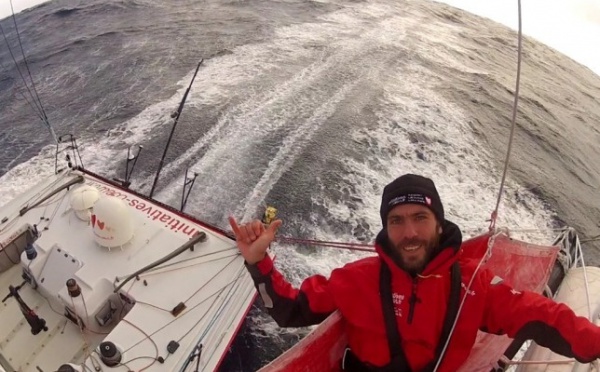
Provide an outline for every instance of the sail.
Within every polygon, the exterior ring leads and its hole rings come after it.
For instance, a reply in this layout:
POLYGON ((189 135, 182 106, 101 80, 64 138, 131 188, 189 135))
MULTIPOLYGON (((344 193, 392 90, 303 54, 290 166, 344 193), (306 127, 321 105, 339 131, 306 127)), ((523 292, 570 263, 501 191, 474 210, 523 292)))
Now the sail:
MULTIPOLYGON (((464 254, 480 260, 486 252, 490 239, 492 244, 491 255, 482 266, 491 271, 517 290, 522 291, 532 291, 538 293, 542 293, 547 284, 559 251, 559 247, 538 245, 511 239, 503 234, 491 238, 487 235, 474 238, 464 243, 464 254)), ((459 371, 464 372, 475 372, 484 371, 489 372, 495 365, 513 340, 506 336, 493 335, 479 331, 475 344, 467 361, 459 371)))

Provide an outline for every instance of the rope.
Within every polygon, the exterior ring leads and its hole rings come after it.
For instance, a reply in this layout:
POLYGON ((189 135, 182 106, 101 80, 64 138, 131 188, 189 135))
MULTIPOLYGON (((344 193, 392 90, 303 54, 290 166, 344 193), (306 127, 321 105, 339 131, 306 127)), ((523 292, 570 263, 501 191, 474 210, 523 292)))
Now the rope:
MULTIPOLYGON (((31 108, 39 119, 43 121, 43 117, 39 112, 35 106, 33 104, 27 97, 25 94, 17 89, 18 88, 15 84, 15 89, 14 87, 15 92, 23 98, 31 108)), ((10 70, 1 63, 0 62, 0 67, 8 76, 10 70)), ((13 81, 15 79, 11 77, 10 77, 13 81)))
MULTIPOLYGON (((137 276, 141 278, 147 277, 153 275, 174 271, 186 268, 204 264, 232 257, 236 257, 240 255, 238 248, 227 248, 225 249, 219 250, 208 253, 194 257, 184 259, 174 262, 158 266, 143 273, 137 276), (209 260, 205 260, 192 264, 169 269, 167 270, 161 270, 172 266, 206 257, 212 255, 221 253, 231 251, 235 253, 221 257, 215 258, 209 260)), ((120 281, 128 276, 121 276, 117 277, 120 281)))
MULTIPOLYGON (((200 287, 184 301, 182 302, 186 303, 202 290, 204 288, 208 285, 208 282, 205 283, 205 284, 200 287)), ((228 262, 224 268, 220 270, 217 274, 212 277, 211 280, 221 273, 230 265, 236 260, 238 256, 236 256, 228 262)))
MULTIPOLYGON (((127 323, 138 330, 140 332, 145 336, 146 336, 143 340, 147 339, 150 340, 154 347, 155 351, 155 355, 154 359, 151 363, 140 370, 140 372, 145 370, 151 367, 157 360, 159 356, 159 351, 156 342, 142 329, 136 325, 126 319, 123 318, 122 321, 127 323)), ((132 361, 127 361, 128 364, 132 361)), ((148 357, 151 358, 153 357, 148 357)))
POLYGON ((0 31, 2 32, 3 36, 8 48, 8 50, 12 58, 16 68, 25 85, 25 87, 29 94, 36 108, 36 111, 40 117, 43 117, 40 109, 28 85, 26 80, 21 71, 19 67, 11 47, 10 46, 8 39, 1 24, 0 25, 0 31))
MULTIPOLYGON (((197 346, 202 346, 201 341, 204 339, 211 329, 211 328, 220 316, 223 311, 228 303, 231 299, 233 289, 236 285, 239 286, 241 274, 246 270, 243 264, 242 264, 239 269, 235 279, 231 284, 235 284, 229 287, 228 291, 225 295, 225 299, 229 298, 229 300, 224 300, 220 305, 220 307, 209 322, 203 333, 197 341, 194 350, 197 350, 197 346)), ((185 365, 179 372, 183 372, 191 360, 191 355, 190 355, 185 365)), ((200 362, 200 359, 198 359, 198 366, 200 362)), ((215 350, 213 349, 212 355, 215 350)), ((199 358, 201 356, 196 356, 199 358)), ((222 291, 224 291, 224 287, 222 291)))
MULTIPOLYGON (((303 244, 307 245, 325 247, 341 249, 345 249, 353 251, 375 252, 374 243, 349 243, 345 242, 298 238, 282 236, 284 237, 276 237, 275 239, 278 243, 297 244, 303 244)), ((549 232, 555 233, 564 231, 564 229, 510 229, 510 232, 515 233, 534 233, 545 234, 549 232)), ((481 229, 466 229, 462 231, 480 234, 484 233, 485 231, 481 229)), ((587 242, 596 240, 600 240, 600 235, 589 239, 583 240, 581 242, 587 242)))
POLYGON ((470 279, 469 283, 465 289, 465 292, 462 299, 448 338, 446 340, 444 346, 440 355, 432 372, 436 372, 442 362, 443 358, 453 334, 462 310, 464 304, 466 300, 469 295, 470 289, 472 285, 477 273, 480 269, 484 262, 491 257, 492 252, 492 248, 494 244, 496 237, 505 232, 501 231, 494 235, 489 238, 486 253, 483 255, 470 279))
MULTIPOLYGON (((59 209, 68 193, 69 192, 65 192, 61 197, 60 193, 55 195, 54 199, 60 199, 58 200, 52 200, 46 204, 43 215, 41 216, 46 216, 47 209, 50 205, 55 204, 56 204, 50 218, 47 218, 42 222, 45 223, 44 229, 48 229, 53 221, 59 209)), ((41 225, 43 223, 40 223, 40 228, 42 228, 41 225)))
POLYGON ((11 9, 13 22, 15 27, 15 31, 17 36, 17 38, 25 66, 28 74, 31 81, 33 91, 39 104, 41 111, 46 119, 47 120, 46 116, 45 111, 42 104, 36 89, 34 81, 32 77, 26 57, 24 51, 17 24, 13 6, 12 0, 9 0, 10 5, 11 9))
POLYGON ((584 239, 579 242, 584 243, 585 243, 597 241, 600 241, 600 234, 595 236, 594 236, 590 238, 584 239))
MULTIPOLYGON (((141 278, 149 275, 165 273, 166 272, 178 270, 185 268, 202 264, 226 258, 230 258, 233 257, 233 259, 228 262, 225 267, 220 270, 214 275, 210 279, 183 302, 185 304, 212 281, 215 277, 225 270, 239 255, 239 252, 238 254, 226 256, 222 258, 215 259, 207 261, 203 261, 198 263, 182 267, 172 269, 164 271, 142 274, 139 277, 141 278)), ((149 306, 157 309, 167 313, 171 313, 171 309, 166 309, 161 307, 144 301, 136 300, 136 304, 137 303, 149 306)), ((129 294, 133 286, 138 280, 134 280, 126 293, 129 294)), ((206 256, 212 254, 210 253, 205 255, 197 257, 198 258, 206 256)), ((217 253, 219 252, 212 252, 217 253)))
MULTIPOLYGON (((237 278, 229 282, 224 285, 215 292, 209 295, 198 303, 184 312, 178 317, 165 324, 159 328, 155 331, 146 336, 150 338, 159 332, 173 323, 181 319, 184 315, 191 313, 195 309, 213 297, 223 292, 225 288, 232 284, 238 280, 237 278)), ((143 339, 134 344, 127 349, 122 353, 124 353, 130 350, 145 340, 145 337, 143 339)))
MULTIPOLYGON (((275 239, 278 243, 297 244, 302 244, 314 246, 326 247, 340 249, 346 249, 352 251, 375 252, 374 243, 350 243, 344 242, 297 238, 289 237, 276 237, 275 239)), ((561 232, 565 230, 563 229, 510 229, 510 232, 527 233, 536 233, 545 234, 549 232, 561 232)), ((476 233, 480 234, 485 232, 481 229, 467 230, 462 231, 476 233)), ((596 240, 600 240, 600 235, 583 241, 581 242, 587 242, 596 240)))
POLYGON ((52 136, 55 143, 59 143, 57 137, 51 125, 50 124, 43 106, 38 94, 34 81, 31 74, 27 60, 25 56, 19 32, 13 7, 12 0, 9 1, 11 8, 12 16, 18 41, 25 66, 30 79, 31 80, 32 88, 34 92, 42 114, 43 116, 43 121, 48 128, 52 136))
POLYGON ((522 46, 522 31, 521 8, 521 1, 518 0, 518 52, 517 73, 512 116, 512 122, 509 140, 504 167, 502 178, 496 204, 495 208, 491 216, 490 231, 492 231, 495 227, 497 216, 506 178, 512 146, 516 121, 519 93, 520 81, 522 46))
POLYGON ((509 365, 534 365, 538 364, 543 365, 543 364, 548 365, 571 364, 577 361, 574 359, 566 359, 558 360, 544 361, 540 360, 526 361, 514 361, 510 359, 509 360, 505 355, 501 356, 501 360, 504 364, 509 365))
MULTIPOLYGON (((190 333, 191 333, 196 326, 201 323, 206 316, 210 313, 217 302, 218 301, 213 301, 210 305, 208 309, 204 313, 198 320, 195 324, 191 326, 189 330, 182 335, 177 341, 179 343, 190 333)), ((224 287, 220 289, 219 294, 220 295, 225 289, 225 287, 224 287)))
MULTIPOLYGON (((11 230, 10 229, 13 225, 20 217, 19 211, 23 208, 27 207, 32 204, 31 210, 32 209, 36 208, 44 203, 39 201, 44 198, 47 193, 64 179, 71 175, 71 172, 64 172, 52 182, 33 195, 18 206, 13 214, 6 217, 10 220, 0 226, 0 237, 11 230)), ((50 196, 49 200, 52 200, 50 196)))
POLYGON ((329 247, 334 248, 345 249, 353 251, 357 251, 374 252, 373 244, 353 243, 348 243, 329 241, 318 240, 304 239, 289 237, 279 237, 275 240, 281 243, 304 244, 311 245, 329 247))
MULTIPOLYGON (((236 282, 239 281, 240 273, 244 269, 243 265, 238 271, 234 280, 227 283, 216 291, 216 292, 209 295, 198 303, 184 312, 178 317, 172 320, 148 335, 147 334, 147 338, 150 338, 154 335, 170 325, 175 322, 179 320, 184 316, 213 297, 213 296, 221 294, 227 287, 236 282)), ((213 280, 218 275, 223 272, 225 268, 221 269, 207 281, 201 288, 205 286, 213 280)), ((132 349, 138 345, 146 339, 144 338, 131 346, 124 351, 124 353, 132 349)), ((171 312, 157 306, 147 303, 136 301, 142 304, 146 304, 161 310, 171 312)), ((208 312, 208 310, 194 325, 191 329, 195 328, 200 322, 208 312)), ((209 307, 209 311, 213 306, 216 302, 216 299, 209 307)), ((193 296, 193 295, 185 301, 186 302, 190 300, 193 296)), ((234 261, 230 261, 227 265, 229 265, 234 261)), ((180 340, 187 335, 188 331, 180 340)), ((199 293, 197 290, 195 294, 199 293)), ((122 302, 120 295, 119 298, 122 302)), ((133 281, 134 284, 137 281, 133 281)))

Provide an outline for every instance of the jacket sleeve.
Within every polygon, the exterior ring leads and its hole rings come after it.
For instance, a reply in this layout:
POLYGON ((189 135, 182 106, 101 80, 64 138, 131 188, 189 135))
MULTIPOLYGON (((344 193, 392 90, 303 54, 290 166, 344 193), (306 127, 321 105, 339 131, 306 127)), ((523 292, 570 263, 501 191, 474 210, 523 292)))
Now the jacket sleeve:
POLYGON ((302 327, 321 323, 329 315, 335 311, 336 307, 329 289, 329 280, 321 275, 314 275, 304 280, 299 289, 293 287, 274 266, 271 258, 267 255, 263 260, 254 265, 245 264, 254 282, 255 286, 269 313, 279 326, 286 327, 302 327))
POLYGON ((556 302, 537 293, 524 291, 520 292, 515 290, 503 282, 492 284, 498 280, 492 280, 493 274, 488 272, 486 276, 487 289, 486 300, 482 331, 495 334, 506 334, 512 338, 532 339, 538 344, 566 357, 574 358, 583 363, 588 363, 600 357, 600 328, 584 317, 578 316, 565 304, 556 302))

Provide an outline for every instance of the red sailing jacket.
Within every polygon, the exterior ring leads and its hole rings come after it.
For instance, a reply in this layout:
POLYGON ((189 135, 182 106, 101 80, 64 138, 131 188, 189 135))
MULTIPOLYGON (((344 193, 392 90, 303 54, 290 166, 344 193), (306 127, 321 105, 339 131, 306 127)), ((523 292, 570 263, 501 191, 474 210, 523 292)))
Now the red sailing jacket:
MULTIPOLYGON (((442 330, 451 286, 450 267, 457 259, 460 264, 462 279, 461 302, 478 262, 461 258, 460 245, 462 241, 460 230, 453 223, 446 221, 441 239, 442 249, 419 276, 413 278, 397 266, 386 252, 384 231, 377 238, 376 249, 379 256, 362 259, 332 271, 329 279, 320 275, 311 276, 302 283, 299 290, 292 287, 274 267, 271 259, 267 256, 261 262, 247 267, 270 314, 281 327, 296 327, 318 324, 338 308, 346 322, 349 347, 360 360, 376 366, 384 366, 390 362, 389 348, 379 290, 379 273, 382 262, 389 266, 392 276, 392 289, 397 325, 402 338, 402 347, 412 371, 421 371, 435 356, 435 352, 442 330)), ((506 333, 509 337, 522 336, 565 356, 586 363, 600 357, 600 329, 583 317, 577 317, 570 308, 532 292, 517 292, 487 270, 478 270, 470 287, 456 326, 438 372, 454 372, 465 362, 475 341, 477 330, 500 335, 506 333)))

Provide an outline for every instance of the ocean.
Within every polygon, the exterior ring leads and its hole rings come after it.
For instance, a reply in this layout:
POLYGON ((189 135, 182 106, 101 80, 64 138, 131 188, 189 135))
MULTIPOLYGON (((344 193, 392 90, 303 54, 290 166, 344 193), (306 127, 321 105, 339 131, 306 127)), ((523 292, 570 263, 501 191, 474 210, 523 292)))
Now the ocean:
MULTIPOLYGON (((186 169, 199 174, 184 211, 226 229, 229 214, 245 220, 261 216, 266 205, 275 206, 284 223, 279 233, 290 237, 371 243, 381 226, 378 210, 383 186, 405 172, 417 173, 434 178, 449 218, 462 227, 465 238, 486 230, 498 194, 510 131, 517 62, 517 34, 503 26, 443 4, 422 0, 241 1, 53 0, 15 16, 29 68, 43 107, 57 134, 76 135, 85 167, 108 177, 123 177, 128 147, 144 146, 131 180, 133 189, 148 194, 174 120, 170 116, 177 109, 198 62, 204 59, 178 123, 154 197, 178 208, 186 169)), ((516 131, 497 225, 511 228, 515 237, 548 244, 556 228, 574 226, 584 238, 600 234, 600 77, 587 68, 529 37, 525 37, 516 131)), ((54 170, 55 146, 48 131, 26 99, 29 95, 4 40, 0 38, 0 205, 54 170)), ((223 371, 255 371, 305 335, 309 329, 280 329, 256 303, 223 371)), ((295 285, 312 273, 328 274, 332 269, 359 257, 356 253, 324 248, 275 244, 278 267, 295 285)), ((0 21, 21 71, 28 80, 12 17, 0 21)), ((600 266, 600 243, 584 243, 587 264, 600 266)))

